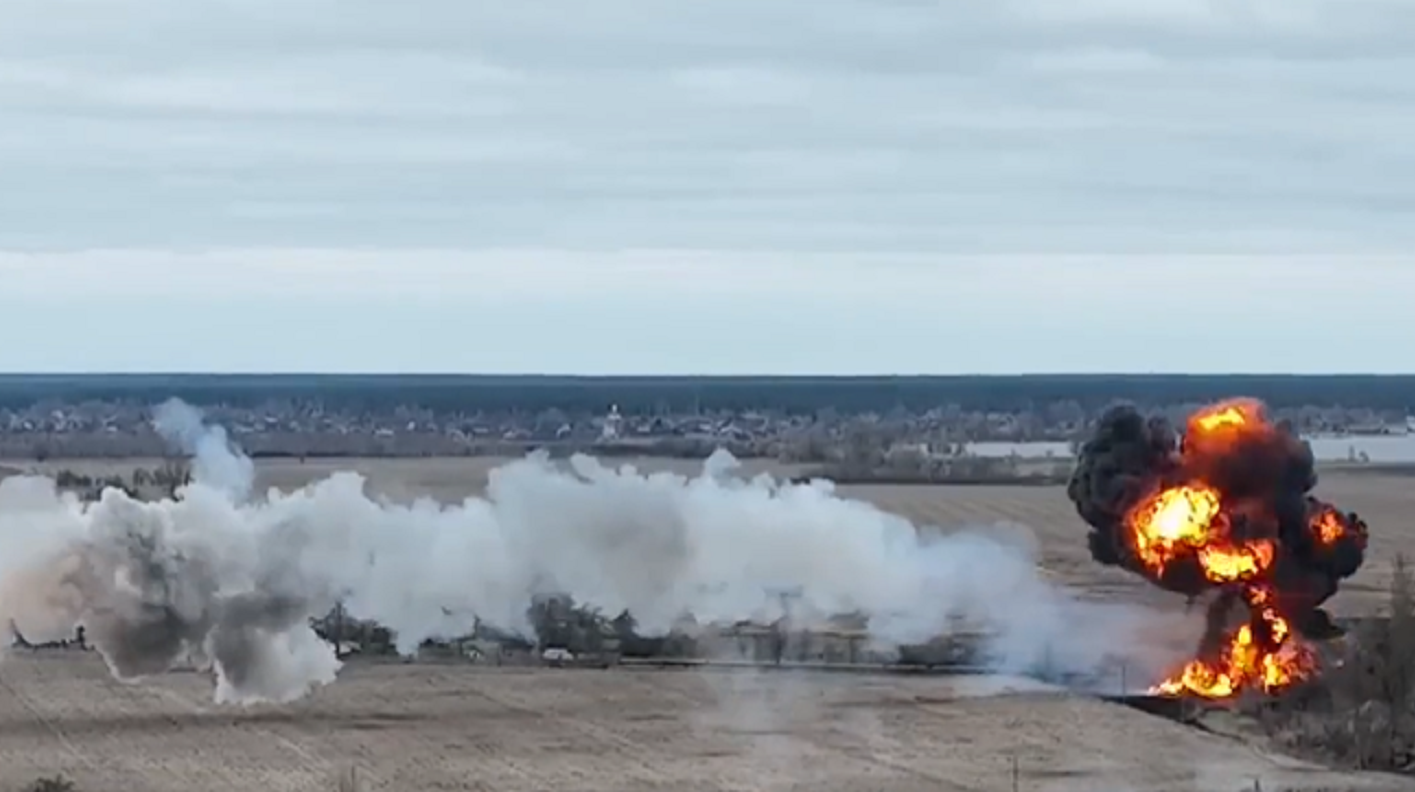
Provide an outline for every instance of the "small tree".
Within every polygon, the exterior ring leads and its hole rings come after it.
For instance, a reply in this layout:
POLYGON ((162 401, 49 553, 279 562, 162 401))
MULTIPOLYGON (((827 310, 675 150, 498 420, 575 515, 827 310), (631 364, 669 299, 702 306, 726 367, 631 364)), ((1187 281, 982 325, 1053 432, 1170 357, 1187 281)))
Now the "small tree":
POLYGON ((1403 554, 1398 554, 1394 560, 1390 587, 1389 620, 1384 638, 1388 648, 1382 683, 1384 698, 1390 709, 1390 723, 1393 746, 1408 746, 1415 741, 1415 579, 1408 561, 1403 554))
POLYGON ((336 786, 337 792, 360 792, 365 787, 361 782, 361 776, 356 765, 351 764, 339 768, 336 773, 336 786))
POLYGON ((1315 686, 1263 704, 1261 714, 1267 726, 1290 744, 1363 769, 1410 772, 1415 769, 1415 570, 1405 556, 1394 558, 1385 612, 1378 617, 1363 620, 1340 647, 1341 658, 1326 668, 1315 686))
POLYGON ((192 479, 191 469, 189 464, 186 460, 170 459, 152 473, 152 483, 162 488, 168 498, 175 498, 177 490, 191 483, 192 479))
POLYGON ((1356 634, 1355 652, 1333 677, 1339 691, 1337 716, 1345 728, 1342 741, 1328 739, 1331 748, 1348 741, 1352 758, 1358 767, 1387 770, 1406 768, 1415 758, 1415 632, 1415 577, 1408 561, 1402 554, 1394 559, 1386 610, 1383 617, 1368 621, 1356 634))
POLYGON ((25 788, 25 792, 76 792, 76 784, 60 775, 51 777, 39 778, 32 782, 25 788))

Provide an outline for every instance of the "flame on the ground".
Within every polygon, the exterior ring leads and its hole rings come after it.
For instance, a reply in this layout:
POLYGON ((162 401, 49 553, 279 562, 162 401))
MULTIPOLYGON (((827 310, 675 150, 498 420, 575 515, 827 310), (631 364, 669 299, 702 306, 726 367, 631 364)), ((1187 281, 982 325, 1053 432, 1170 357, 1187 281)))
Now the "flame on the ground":
POLYGON ((1310 676, 1316 670, 1315 655, 1310 646, 1293 636, 1290 625, 1272 606, 1270 589, 1255 586, 1247 590, 1247 598, 1256 618, 1253 623, 1241 625, 1217 657, 1211 660, 1197 659, 1191 661, 1178 673, 1153 688, 1152 692, 1164 695, 1192 695, 1212 699, 1230 698, 1245 689, 1258 689, 1268 693, 1274 693, 1310 676))

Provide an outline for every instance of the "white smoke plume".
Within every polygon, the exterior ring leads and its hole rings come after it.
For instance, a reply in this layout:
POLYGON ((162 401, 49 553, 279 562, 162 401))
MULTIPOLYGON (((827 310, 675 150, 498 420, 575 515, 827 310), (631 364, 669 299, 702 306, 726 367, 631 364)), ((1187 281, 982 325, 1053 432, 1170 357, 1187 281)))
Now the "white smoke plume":
POLYGON ((939 536, 862 502, 841 499, 827 483, 804 485, 732 477, 733 459, 719 452, 697 477, 609 468, 580 455, 566 467, 536 455, 493 470, 485 496, 447 507, 427 500, 404 506, 369 498, 358 474, 340 473, 292 493, 252 494, 251 463, 186 405, 171 402, 159 411, 160 423, 196 455, 199 473, 175 499, 143 504, 114 489, 91 505, 59 492, 48 478, 20 477, 0 481, 0 614, 33 641, 67 637, 80 622, 117 677, 130 681, 162 672, 184 657, 204 657, 216 673, 218 701, 288 701, 334 679, 340 663, 308 624, 342 599, 351 616, 375 620, 396 631, 400 650, 411 651, 425 639, 469 634, 476 620, 523 631, 532 594, 562 592, 611 614, 629 609, 643 632, 662 632, 686 612, 702 622, 773 618, 780 615, 782 589, 799 593, 792 613, 863 612, 881 643, 919 642, 946 632, 955 617, 997 630, 1003 665, 1018 667, 1046 663, 1084 670, 1131 641, 1138 622, 1075 600, 1040 578, 1027 548, 975 532, 939 536))
POLYGON ((207 425, 200 410, 173 397, 153 410, 153 426, 160 436, 176 449, 193 457, 193 477, 195 481, 224 492, 238 501, 248 496, 254 482, 254 463, 229 438, 225 429, 218 425, 207 425))

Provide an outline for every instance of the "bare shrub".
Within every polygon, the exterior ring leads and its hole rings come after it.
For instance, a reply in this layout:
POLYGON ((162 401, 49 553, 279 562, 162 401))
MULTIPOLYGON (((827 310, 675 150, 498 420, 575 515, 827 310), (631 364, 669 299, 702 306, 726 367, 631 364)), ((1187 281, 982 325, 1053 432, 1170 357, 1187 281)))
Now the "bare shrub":
POLYGON ((1395 557, 1386 613, 1363 621, 1346 636, 1326 663, 1326 670, 1316 682, 1279 701, 1261 703, 1257 713, 1271 734, 1289 747, 1360 769, 1415 772, 1415 576, 1405 556, 1395 557))
POLYGON ((336 774, 336 788, 337 792, 362 792, 363 788, 357 766, 352 764, 340 767, 336 774))
POLYGON ((76 792, 76 784, 60 775, 45 777, 37 779, 26 786, 24 792, 76 792))
POLYGON ((97 477, 79 473, 69 468, 64 468, 52 475, 56 485, 59 489, 75 493, 83 500, 90 502, 98 500, 106 489, 118 489, 132 497, 136 497, 137 489, 120 475, 101 476, 97 477))
POLYGON ((151 483, 161 489, 166 497, 175 498, 177 490, 191 483, 192 479, 191 465, 186 459, 168 459, 162 466, 152 471, 148 476, 151 483))

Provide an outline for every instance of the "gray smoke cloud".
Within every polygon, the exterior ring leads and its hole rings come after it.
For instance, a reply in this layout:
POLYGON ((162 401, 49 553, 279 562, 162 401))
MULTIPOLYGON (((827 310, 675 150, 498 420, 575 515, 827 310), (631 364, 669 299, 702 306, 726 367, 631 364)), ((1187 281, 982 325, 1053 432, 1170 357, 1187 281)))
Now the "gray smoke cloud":
POLYGON ((1041 664, 1085 671, 1136 642, 1144 614, 1079 601, 1039 576, 1033 550, 1014 533, 933 531, 864 503, 839 497, 829 483, 795 484, 762 476, 746 481, 735 476, 736 460, 719 451, 695 477, 611 468, 582 455, 561 466, 537 454, 493 470, 485 495, 447 506, 424 500, 403 506, 369 497, 357 473, 339 473, 295 492, 253 495, 251 462, 187 405, 170 402, 157 411, 161 430, 195 455, 200 473, 175 499, 143 504, 114 489, 89 505, 58 491, 48 478, 20 477, 0 481, 0 614, 33 640, 62 639, 81 622, 117 677, 130 681, 162 672, 185 658, 203 658, 215 673, 218 702, 288 701, 334 679, 340 663, 308 624, 341 600, 352 617, 377 620, 395 631, 400 649, 409 653, 426 639, 468 635, 477 620, 526 631, 526 608, 533 594, 561 592, 610 613, 631 610, 644 633, 663 632, 684 613, 704 621, 770 620, 783 615, 779 591, 794 591, 793 620, 855 611, 868 615, 870 632, 879 643, 914 643, 944 634, 959 621, 993 630, 999 667, 1016 670, 1041 664))

